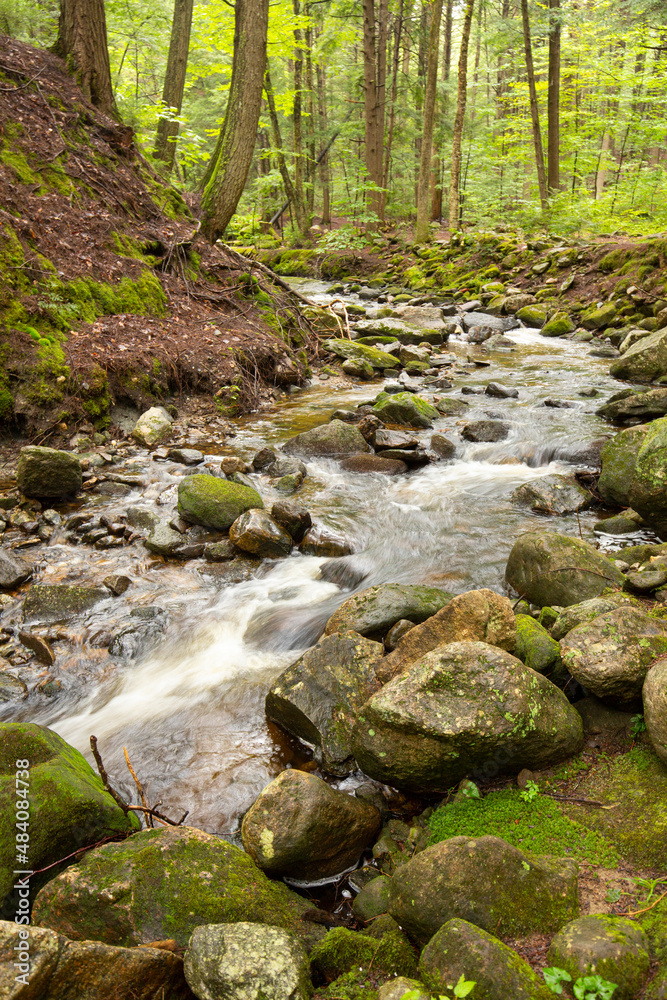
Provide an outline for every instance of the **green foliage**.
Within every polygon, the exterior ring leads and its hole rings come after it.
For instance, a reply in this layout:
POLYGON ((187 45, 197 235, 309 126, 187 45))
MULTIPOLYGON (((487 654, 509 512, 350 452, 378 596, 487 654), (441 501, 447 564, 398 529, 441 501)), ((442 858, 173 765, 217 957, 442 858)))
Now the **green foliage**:
POLYGON ((539 786, 533 781, 528 781, 526 784, 526 788, 519 792, 520 798, 525 802, 531 803, 539 794, 539 786))
POLYGON ((632 716, 631 721, 630 734, 633 739, 635 739, 642 733, 646 731, 646 724, 642 713, 632 716))
MULTIPOLYGON (((470 995, 473 991, 476 985, 476 981, 466 980, 464 975, 461 974, 456 984, 447 988, 452 991, 451 996, 439 994, 435 1000, 459 1000, 459 998, 464 998, 470 995)), ((403 995, 402 1000, 419 1000, 421 995, 419 990, 410 990, 403 995)))
POLYGON ((552 992, 561 995, 564 983, 573 983, 572 989, 576 1000, 610 1000, 617 986, 598 975, 582 977, 573 982, 571 975, 566 970, 556 967, 542 969, 543 975, 547 985, 552 992))

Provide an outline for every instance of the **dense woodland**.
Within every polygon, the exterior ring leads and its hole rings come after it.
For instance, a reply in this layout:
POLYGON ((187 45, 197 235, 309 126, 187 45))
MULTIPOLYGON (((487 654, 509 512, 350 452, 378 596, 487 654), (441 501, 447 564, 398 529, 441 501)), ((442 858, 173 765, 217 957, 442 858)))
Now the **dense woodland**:
MULTIPOLYGON (((404 227, 422 241, 440 227, 546 228, 565 234, 652 233, 664 228, 667 212, 665 195, 667 10, 658 0, 606 0, 597 4, 563 0, 310 0, 275 0, 268 5, 267 69, 261 80, 266 0, 186 0, 108 0, 95 2, 106 18, 112 92, 107 109, 136 130, 142 148, 186 191, 203 193, 204 214, 215 196, 215 168, 225 133, 236 132, 223 186, 235 214, 231 223, 210 233, 271 246, 277 228, 287 241, 304 238, 313 222, 321 226, 323 243, 336 248, 352 245, 381 222, 404 227), (247 118, 234 118, 233 60, 247 118), (238 175, 230 182, 230 162, 238 175)), ((0 0, 0 29, 36 45, 63 47, 55 0, 0 0)))

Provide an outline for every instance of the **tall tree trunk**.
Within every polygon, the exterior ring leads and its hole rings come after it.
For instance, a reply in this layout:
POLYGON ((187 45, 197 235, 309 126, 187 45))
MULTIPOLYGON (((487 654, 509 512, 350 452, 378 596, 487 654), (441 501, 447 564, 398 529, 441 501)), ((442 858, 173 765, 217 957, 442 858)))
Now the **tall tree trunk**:
POLYGON ((369 179, 379 190, 369 191, 368 209, 382 219, 383 203, 381 190, 383 178, 383 152, 385 107, 388 0, 378 0, 378 21, 376 29, 374 0, 363 0, 364 80, 365 158, 366 167, 369 179))
MULTIPOLYGON (((321 161, 322 203, 322 224, 331 225, 331 217, 330 204, 331 192, 330 187, 331 181, 328 154, 326 152, 321 161)), ((327 134, 326 80, 324 67, 318 63, 316 69, 318 89, 318 107, 321 133, 324 141, 327 134)))
MULTIPOLYGON (((304 191, 303 127, 302 118, 303 57, 302 50, 303 33, 299 27, 295 27, 294 32, 295 46, 294 53, 294 89, 293 112, 293 143, 295 163, 294 184, 297 198, 301 204, 305 204, 304 191)), ((293 0, 293 10, 296 17, 300 15, 300 0, 293 0)))
POLYGON ((400 46, 402 34, 404 14, 404 0, 399 0, 399 8, 394 25, 392 61, 391 92, 389 108, 389 119, 384 154, 382 208, 381 217, 384 217, 384 211, 386 203, 386 194, 388 190, 391 162, 391 156, 396 116, 396 109, 398 90, 398 76, 400 65, 400 46))
POLYGON ((545 174, 544 159, 538 104, 537 100, 528 8, 528 0, 521 0, 521 5, 525 55, 527 77, 532 126, 533 142, 538 182, 539 194, 542 211, 545 211, 548 205, 547 179, 545 174))
POLYGON ((417 198, 417 219, 414 239, 419 243, 426 242, 429 236, 430 208, 430 180, 432 168, 433 137, 440 39, 440 26, 442 14, 443 0, 432 0, 431 19, 428 48, 427 76, 424 100, 424 110, 417 198))
POLYGON ((560 0, 549 0, 550 19, 549 30, 548 87, 548 128, 547 149, 548 189, 551 194, 560 188, 560 78, 561 42, 560 0))
MULTIPOLYGON (((424 93, 427 71, 427 58, 428 42, 430 34, 430 17, 431 13, 430 0, 421 0, 421 8, 419 24, 417 62, 417 78, 415 90, 415 121, 423 120, 424 93)), ((420 165, 421 161, 422 135, 418 128, 415 133, 414 145, 415 153, 414 165, 415 177, 415 205, 417 202, 420 165)))
POLYGON ((474 0, 467 0, 464 16, 458 70, 457 106, 453 131, 450 190, 449 195, 449 230, 455 230, 459 228, 460 207, 459 192, 461 165, 461 152, 463 128, 465 115, 467 92, 467 73, 468 53, 474 5, 474 0))
MULTIPOLYGON (((177 116, 181 112, 185 83, 193 10, 193 0, 175 0, 170 43, 162 96, 162 102, 165 107, 173 109, 177 116)), ((167 175, 172 171, 174 161, 179 126, 178 122, 162 117, 158 121, 155 148, 155 156, 164 161, 167 175)))
MULTIPOLYGON (((443 178, 442 159, 440 153, 440 148, 442 137, 440 128, 434 142, 436 148, 431 175, 431 220, 436 221, 442 217, 443 205, 443 178)), ((445 10, 442 76, 443 83, 449 80, 451 66, 451 52, 453 0, 447 0, 445 10)), ((446 96, 439 101, 436 98, 436 120, 445 115, 447 107, 446 96)))
POLYGON ((225 117, 209 169, 202 200, 202 231, 211 242, 221 237, 233 215, 244 188, 253 155, 261 106, 266 54, 268 22, 268 0, 236 0, 234 47, 231 83, 225 117))
MULTIPOLYGON (((309 213, 312 218, 314 208, 316 155, 315 148, 314 85, 312 55, 312 27, 309 23, 305 33, 306 51, 306 60, 305 85, 307 97, 307 141, 306 180, 307 184, 306 197, 309 213)), ((309 7, 306 5, 306 13, 309 14, 309 7)))
POLYGON ((69 61, 76 74, 78 82, 84 94, 96 107, 117 119, 119 118, 113 94, 108 49, 104 0, 61 0, 57 42, 52 49, 57 55, 69 61))
POLYGON ((298 198, 296 190, 289 173, 284 154, 282 141, 269 68, 267 63, 264 79, 264 85, 271 124, 273 144, 279 169, 289 204, 293 207, 295 221, 301 234, 305 236, 309 227, 309 221, 304 202, 298 198))

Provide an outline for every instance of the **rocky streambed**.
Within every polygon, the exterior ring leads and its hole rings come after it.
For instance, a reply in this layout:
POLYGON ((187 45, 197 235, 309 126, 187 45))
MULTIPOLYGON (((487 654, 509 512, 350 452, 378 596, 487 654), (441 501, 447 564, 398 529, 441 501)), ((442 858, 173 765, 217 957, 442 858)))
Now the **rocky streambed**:
MULTIPOLYGON (((107 968, 124 968, 123 998, 143 982, 144 996, 305 996, 396 998, 409 988, 443 993, 461 977, 477 982, 472 997, 546 997, 542 967, 562 967, 575 982, 596 970, 616 987, 613 997, 663 996, 667 913, 658 898, 667 850, 667 615, 663 614, 667 564, 662 543, 662 388, 630 390, 621 400, 608 364, 618 350, 584 330, 539 331, 519 295, 503 316, 484 311, 493 289, 476 302, 406 301, 400 290, 343 288, 307 281, 298 289, 328 309, 328 356, 307 388, 279 395, 273 409, 233 421, 158 408, 127 421, 127 436, 80 432, 67 454, 27 448, 2 481, 0 704, 3 773, 13 775, 13 759, 34 757, 44 823, 31 867, 47 868, 83 846, 98 845, 56 877, 37 876, 33 939, 51 960, 49 996, 66 995, 65 954, 98 970, 97 997, 107 968), (187 816, 186 826, 144 830, 119 843, 98 843, 138 828, 137 816, 114 803, 76 749, 89 756, 94 733, 112 784, 124 801, 142 807, 123 750, 163 816, 187 816), (654 896, 642 907, 641 879, 654 882, 654 896), (59 789, 72 785, 75 798, 62 804, 59 789)), ((3 865, 9 866, 13 828, 4 832, 3 865)), ((4 924, 2 946, 10 952, 15 931, 4 924)))

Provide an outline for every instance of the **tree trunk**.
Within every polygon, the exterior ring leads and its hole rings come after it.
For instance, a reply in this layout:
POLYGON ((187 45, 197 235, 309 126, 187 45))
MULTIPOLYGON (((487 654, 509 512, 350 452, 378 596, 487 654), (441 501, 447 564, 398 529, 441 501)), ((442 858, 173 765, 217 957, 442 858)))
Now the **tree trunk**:
POLYGON ((82 91, 92 104, 115 118, 119 119, 112 88, 108 48, 104 0, 61 0, 57 40, 53 48, 54 53, 71 63, 82 91))
POLYGON ((432 163, 434 120, 435 110, 441 23, 443 0, 433 0, 428 48, 427 77, 424 98, 424 110, 417 198, 417 219, 414 239, 419 243, 426 242, 429 236, 430 208, 430 182, 432 163))
MULTIPOLYGON (((309 214, 312 218, 314 207, 315 185, 315 162, 316 158, 315 147, 314 87, 312 52, 312 26, 308 25, 305 33, 306 51, 306 61, 305 84, 307 99, 307 156, 305 173, 306 177, 306 197, 309 214)), ((309 14, 309 7, 306 5, 306 13, 309 14)))
POLYGON ((549 0, 550 18, 549 35, 548 82, 548 128, 547 149, 548 189, 550 193, 556 192, 560 187, 560 78, 561 42, 560 0, 549 0))
MULTIPOLYGON (((165 107, 171 109, 177 116, 181 112, 185 83, 193 10, 193 0, 175 0, 170 44, 162 96, 162 102, 165 107)), ((155 156, 165 162, 167 176, 173 167, 179 126, 178 122, 161 117, 158 121, 155 148, 155 156)))
POLYGON ((461 167, 461 151, 467 92, 467 72, 468 52, 474 5, 474 0, 467 0, 462 31, 458 70, 457 106, 453 131, 450 190, 449 195, 449 230, 457 230, 459 226, 460 209, 459 196, 459 190, 461 167))
POLYGON ((540 200, 542 211, 546 210, 548 203, 547 178, 545 173, 543 148, 536 90, 528 8, 528 0, 521 0, 521 5, 526 66, 532 126, 534 152, 535 156, 540 200))
MULTIPOLYGON (((415 89, 415 121, 423 120, 424 98, 424 93, 427 71, 427 51, 430 34, 430 0, 421 0, 421 7, 418 36, 417 67, 417 77, 415 89)), ((414 146, 415 153, 414 162, 414 171, 415 181, 414 192, 415 204, 417 204, 420 166, 421 162, 422 136, 418 128, 415 133, 414 146)))
POLYGON ((232 75, 226 113, 210 166, 202 200, 202 231, 211 242, 221 237, 233 215, 244 188, 253 155, 261 106, 266 54, 268 19, 268 0, 237 0, 235 10, 235 30, 232 75))
MULTIPOLYGON (((441 220, 443 209, 443 167, 440 149, 442 137, 440 128, 439 134, 433 142, 436 148, 431 175, 431 221, 441 220)), ((453 0, 447 0, 445 11, 442 77, 443 83, 449 79, 451 64, 452 20, 453 8, 453 0)), ((446 97, 439 101, 436 98, 436 118, 440 119, 446 111, 446 97)))
POLYGON ((367 201, 368 207, 378 218, 382 219, 383 201, 381 189, 383 180, 383 153, 385 106, 388 0, 379 0, 377 31, 375 20, 375 7, 374 0, 363 0, 364 81, 365 157, 365 162, 369 180, 376 186, 377 190, 370 191, 367 201))
MULTIPOLYGON (((294 83, 293 118, 293 143, 295 164, 294 185, 297 199, 300 204, 305 204, 304 191, 303 129, 302 116, 303 57, 301 45, 304 35, 298 26, 294 31, 295 46, 294 53, 294 69, 293 73, 294 83)), ((300 0, 293 0, 293 10, 296 17, 300 16, 300 0)))
POLYGON ((282 140, 268 65, 264 77, 264 85, 272 130, 273 145, 276 152, 278 166, 283 182, 288 202, 293 207, 294 215, 298 230, 302 235, 306 234, 309 228, 309 221, 305 206, 299 198, 295 187, 290 176, 285 159, 282 140))
POLYGON ((389 118, 384 156, 382 207, 381 217, 384 217, 384 211, 386 203, 386 193, 388 189, 391 163, 391 156, 396 116, 396 108, 398 89, 398 76, 400 64, 400 46, 402 34, 404 13, 404 0, 399 0, 399 9, 394 26, 392 65, 391 92, 389 110, 389 118))
MULTIPOLYGON (((330 202, 330 175, 328 153, 325 153, 321 161, 322 199, 322 224, 331 225, 330 202)), ((318 106, 321 132, 324 139, 327 133, 326 83, 324 67, 318 63, 316 68, 318 89, 318 106)))

